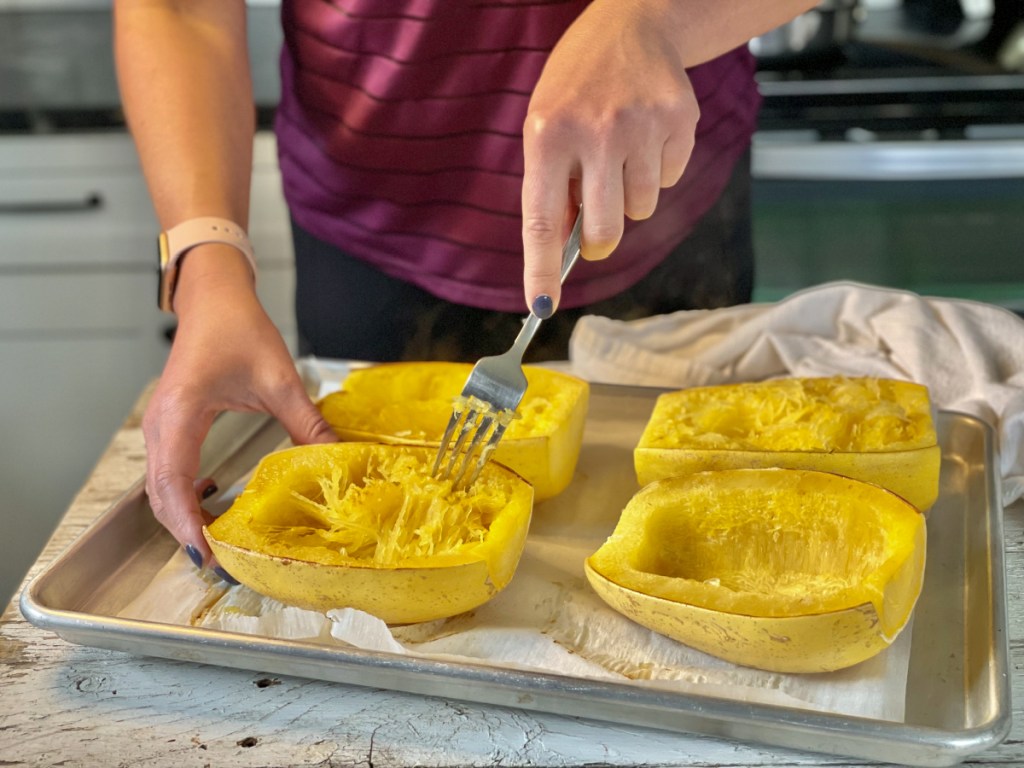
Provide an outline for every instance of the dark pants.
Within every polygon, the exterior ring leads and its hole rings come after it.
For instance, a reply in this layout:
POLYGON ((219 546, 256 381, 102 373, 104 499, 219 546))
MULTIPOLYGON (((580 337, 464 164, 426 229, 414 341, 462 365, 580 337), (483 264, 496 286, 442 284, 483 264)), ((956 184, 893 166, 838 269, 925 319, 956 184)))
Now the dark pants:
MULTIPOLYGON (((417 287, 388 276, 307 233, 293 223, 297 280, 296 301, 300 355, 373 361, 430 360, 470 361, 507 350, 518 332, 526 313, 505 313, 454 304, 438 298, 417 287)), ((700 221, 690 236, 641 281, 613 297, 581 308, 562 309, 543 323, 525 355, 529 361, 566 360, 569 338, 576 320, 586 313, 627 320, 680 310, 728 306, 751 301, 753 277, 749 153, 740 162, 720 200, 700 221)))

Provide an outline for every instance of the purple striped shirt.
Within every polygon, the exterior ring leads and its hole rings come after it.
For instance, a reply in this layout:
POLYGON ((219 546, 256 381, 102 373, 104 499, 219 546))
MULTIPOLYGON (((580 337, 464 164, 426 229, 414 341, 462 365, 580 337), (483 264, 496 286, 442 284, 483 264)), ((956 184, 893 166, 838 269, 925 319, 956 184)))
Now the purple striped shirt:
MULTIPOLYGON (((521 218, 522 128, 532 89, 553 46, 590 0, 283 0, 282 11, 285 45, 282 54, 282 96, 275 123, 286 199, 297 223, 314 235, 394 276, 454 302, 507 311, 523 311, 521 218)), ((627 222, 622 244, 608 260, 579 263, 564 288, 562 306, 578 306, 609 297, 639 280, 691 231, 696 220, 712 206, 753 135, 759 98, 754 80, 755 62, 745 47, 689 71, 701 108, 694 152, 681 182, 661 192, 656 213, 644 222, 627 222)))

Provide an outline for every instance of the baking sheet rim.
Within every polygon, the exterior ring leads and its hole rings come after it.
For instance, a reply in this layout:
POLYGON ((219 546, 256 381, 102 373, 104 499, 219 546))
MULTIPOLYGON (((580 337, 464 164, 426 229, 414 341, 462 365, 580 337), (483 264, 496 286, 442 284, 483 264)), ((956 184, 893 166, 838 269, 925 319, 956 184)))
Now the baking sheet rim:
MULTIPOLYGON (((389 688, 395 691, 445 697, 693 734, 703 734, 840 756, 859 757, 924 766, 952 765, 1003 740, 1011 727, 1007 662, 1005 568, 1003 560, 1001 503, 994 465, 994 435, 990 425, 969 414, 942 410, 944 417, 962 421, 981 431, 984 442, 986 479, 989 493, 987 553, 991 559, 992 632, 998 640, 988 665, 997 705, 989 721, 956 731, 705 695, 667 691, 632 683, 569 677, 541 671, 511 670, 486 664, 458 663, 226 632, 102 616, 46 606, 40 596, 49 579, 74 551, 144 492, 140 481, 134 484, 28 583, 20 598, 20 608, 27 621, 77 644, 143 655, 299 676, 337 683, 389 688), (460 696, 407 684, 411 679, 470 685, 489 684, 503 696, 460 696), (342 661, 344 669, 387 671, 398 676, 397 684, 383 687, 379 679, 363 682, 334 674, 342 661), (651 714, 684 717, 718 725, 714 728, 694 728, 691 723, 651 723, 651 714), (609 717, 593 711, 597 702, 620 707, 628 701, 630 717, 609 717), (590 706, 591 711, 566 711, 555 706, 569 699, 590 706), (302 666, 325 667, 313 675, 296 670, 296 651, 301 651, 302 666), (801 741, 800 736, 819 736, 829 734, 829 743, 801 741), (245 658, 232 660, 226 655, 241 652, 245 658), (280 667, 267 666, 266 660, 281 661, 280 667)), ((651 388, 596 385, 623 391, 651 388)))

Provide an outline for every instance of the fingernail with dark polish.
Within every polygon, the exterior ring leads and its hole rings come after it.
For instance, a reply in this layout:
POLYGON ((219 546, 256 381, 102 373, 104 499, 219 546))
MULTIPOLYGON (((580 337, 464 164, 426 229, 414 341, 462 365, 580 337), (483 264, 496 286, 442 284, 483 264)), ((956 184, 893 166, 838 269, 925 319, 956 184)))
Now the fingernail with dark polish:
POLYGON ((552 299, 549 295, 541 294, 536 297, 533 302, 531 308, 534 315, 541 319, 547 319, 554 313, 554 307, 552 299))
POLYGON ((186 553, 197 569, 202 569, 203 565, 203 557, 196 547, 190 544, 185 546, 184 549, 186 553))
POLYGON ((203 490, 202 495, 202 499, 206 500, 212 496, 217 493, 218 489, 217 485, 212 483, 203 490))
POLYGON ((223 580, 229 584, 233 585, 237 585, 240 583, 235 579, 221 567, 217 567, 213 569, 215 574, 223 580))

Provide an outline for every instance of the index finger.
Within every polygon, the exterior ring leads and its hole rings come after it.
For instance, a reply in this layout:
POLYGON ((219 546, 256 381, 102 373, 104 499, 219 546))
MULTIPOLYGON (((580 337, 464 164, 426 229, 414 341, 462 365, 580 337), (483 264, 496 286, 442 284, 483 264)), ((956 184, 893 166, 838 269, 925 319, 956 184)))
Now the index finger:
POLYGON ((562 243, 567 210, 570 202, 569 191, 571 162, 564 153, 544 153, 537 138, 531 139, 528 132, 524 130, 524 175, 522 193, 522 233, 524 252, 524 290, 527 306, 541 317, 547 317, 557 308, 561 292, 560 276, 562 243))
POLYGON ((202 531, 205 520, 196 496, 194 482, 198 473, 201 446, 212 423, 212 415, 193 420, 181 414, 164 414, 154 423, 143 425, 147 448, 147 470, 146 489, 154 515, 183 547, 193 546, 207 564, 212 558, 212 553, 205 541, 202 531))

